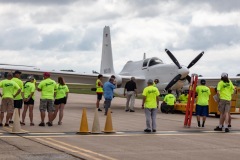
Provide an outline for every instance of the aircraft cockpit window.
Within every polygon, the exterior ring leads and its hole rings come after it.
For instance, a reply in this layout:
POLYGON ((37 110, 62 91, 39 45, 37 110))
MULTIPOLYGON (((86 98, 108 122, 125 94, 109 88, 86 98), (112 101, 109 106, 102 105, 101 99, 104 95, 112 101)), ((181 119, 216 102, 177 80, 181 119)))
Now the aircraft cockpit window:
POLYGON ((158 64, 163 64, 162 60, 161 60, 157 58, 152 58, 149 63, 149 66, 152 66, 158 64))
POLYGON ((147 67, 147 66, 149 59, 145 59, 143 63, 143 67, 147 67))

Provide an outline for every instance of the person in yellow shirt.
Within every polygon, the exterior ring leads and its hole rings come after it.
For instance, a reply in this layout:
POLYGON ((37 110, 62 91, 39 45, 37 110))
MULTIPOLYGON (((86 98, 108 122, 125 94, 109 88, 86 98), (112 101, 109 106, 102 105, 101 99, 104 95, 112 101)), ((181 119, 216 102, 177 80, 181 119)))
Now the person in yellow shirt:
POLYGON ((29 109, 30 126, 34 126, 33 119, 33 111, 34 103, 35 95, 34 97, 35 89, 34 78, 33 76, 29 76, 27 81, 25 82, 23 86, 25 87, 23 87, 24 99, 24 108, 22 114, 22 118, 21 125, 25 125, 25 119, 27 110, 29 109))
POLYGON ((146 121, 146 130, 145 128, 144 132, 156 132, 156 120, 157 110, 159 103, 159 97, 160 93, 158 89, 157 88, 153 86, 153 80, 151 79, 149 79, 147 83, 149 85, 145 88, 144 89, 142 94, 143 96, 142 105, 142 109, 146 110, 145 111, 146 121))
POLYGON ((102 111, 99 106, 100 104, 101 99, 102 101, 103 91, 103 82, 102 84, 103 75, 99 74, 98 77, 98 79, 96 81, 96 93, 97 95, 96 108, 98 108, 98 111, 102 111))
POLYGON ((44 119, 45 121, 45 113, 47 109, 48 115, 48 122, 46 123, 48 126, 52 126, 53 125, 52 122, 55 109, 53 105, 54 103, 54 93, 56 89, 57 86, 55 81, 50 78, 50 73, 46 72, 43 74, 44 80, 41 81, 38 86, 38 91, 42 92, 41 93, 40 104, 39 108, 41 116, 41 124, 40 122, 39 126, 45 126, 44 119))
POLYGON ((68 87, 65 83, 63 77, 58 77, 58 81, 57 88, 55 94, 55 99, 54 103, 55 107, 55 113, 54 111, 53 121, 56 117, 59 110, 59 116, 58 125, 62 125, 63 113, 63 112, 65 105, 67 102, 68 95, 69 91, 68 87))
POLYGON ((9 125, 9 120, 11 115, 13 114, 14 110, 14 99, 21 91, 21 90, 17 83, 13 81, 12 80, 13 76, 12 73, 8 73, 7 75, 7 79, 1 81, 0 84, 0 88, 2 88, 2 102, 0 110, 1 110, 0 119, 0 127, 3 126, 2 122, 4 118, 4 112, 7 112, 6 121, 5 126, 8 127, 9 125))
POLYGON ((231 106, 230 103, 232 98, 233 90, 234 92, 234 87, 231 81, 228 77, 228 74, 226 73, 222 73, 221 75, 221 79, 217 86, 217 93, 219 98, 218 109, 220 113, 219 126, 218 126, 213 130, 218 131, 222 131, 223 126, 225 129, 225 132, 229 132, 229 128, 228 127, 230 111, 231 106), (222 125, 224 124, 224 126, 222 125), (225 125, 224 123, 225 122, 225 125))
POLYGON ((168 94, 164 97, 163 103, 166 103, 167 104, 166 113, 167 115, 170 111, 173 115, 174 113, 174 105, 176 102, 176 97, 172 94, 172 90, 168 90, 168 94))
POLYGON ((157 85, 159 82, 159 80, 157 79, 155 79, 153 85, 155 87, 157 87, 157 85))
POLYGON ((201 85, 198 85, 196 88, 197 98, 196 111, 196 115, 197 119, 198 127, 204 127, 206 119, 206 118, 208 115, 209 110, 208 107, 209 101, 209 97, 211 93, 209 88, 206 85, 205 87, 206 82, 203 78, 200 82, 201 85), (202 126, 200 123, 200 116, 204 117, 202 119, 202 126))
MULTIPOLYGON (((19 116, 20 118, 20 112, 22 108, 23 100, 23 83, 21 79, 20 80, 21 74, 21 72, 17 70, 13 73, 13 76, 15 76, 11 79, 17 83, 21 90, 21 94, 18 94, 14 99, 14 108, 18 108, 19 116)), ((11 115, 9 122, 9 123, 13 123, 12 118, 13 115, 11 115)), ((15 94, 17 91, 18 90, 15 90, 15 94)))
POLYGON ((187 103, 188 99, 188 91, 183 91, 183 93, 179 96, 178 101, 181 103, 187 103))

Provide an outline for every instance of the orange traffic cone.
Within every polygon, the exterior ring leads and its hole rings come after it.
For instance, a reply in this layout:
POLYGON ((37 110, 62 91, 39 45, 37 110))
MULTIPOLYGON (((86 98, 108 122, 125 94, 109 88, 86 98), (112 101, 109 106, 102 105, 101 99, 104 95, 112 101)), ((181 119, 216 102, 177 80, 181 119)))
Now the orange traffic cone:
POLYGON ((14 120, 13 127, 11 133, 18 133, 16 134, 22 133, 26 133, 26 131, 22 130, 21 127, 19 117, 19 113, 18 108, 15 108, 14 113, 14 120))
POLYGON ((111 110, 109 107, 107 114, 105 126, 104 133, 115 133, 114 129, 113 131, 112 120, 111 114, 111 110))
POLYGON ((86 112, 86 108, 83 108, 82 115, 82 117, 80 127, 79 132, 76 133, 80 134, 88 134, 89 133, 88 126, 87 116, 86 112))
POLYGON ((103 132, 100 131, 100 127, 98 113, 98 108, 96 108, 94 116, 94 119, 92 127, 92 132, 90 133, 95 134, 99 134, 103 132))

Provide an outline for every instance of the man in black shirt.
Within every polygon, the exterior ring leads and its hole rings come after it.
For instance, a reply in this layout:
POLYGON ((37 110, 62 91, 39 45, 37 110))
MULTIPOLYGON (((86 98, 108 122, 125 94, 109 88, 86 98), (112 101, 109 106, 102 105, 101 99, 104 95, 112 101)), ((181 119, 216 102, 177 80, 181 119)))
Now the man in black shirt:
POLYGON ((124 96, 126 96, 126 98, 127 98, 125 111, 128 112, 130 108, 130 112, 135 112, 134 110, 135 96, 135 94, 137 98, 137 89, 135 81, 134 83, 135 78, 133 77, 130 78, 132 79, 125 84, 124 92, 124 96), (129 107, 129 103, 131 101, 130 105, 129 107), (127 94, 126 92, 127 90, 127 94))

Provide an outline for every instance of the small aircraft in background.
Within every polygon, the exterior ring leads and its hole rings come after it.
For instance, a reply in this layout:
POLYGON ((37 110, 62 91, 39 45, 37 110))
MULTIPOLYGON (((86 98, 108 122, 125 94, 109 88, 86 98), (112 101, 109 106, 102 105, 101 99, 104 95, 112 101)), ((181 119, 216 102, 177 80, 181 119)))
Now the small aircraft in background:
MULTIPOLYGON (((171 52, 167 48, 165 51, 174 63, 172 64, 166 64, 160 59, 156 57, 148 58, 147 59, 145 54, 143 59, 138 61, 128 61, 125 65, 120 73, 116 74, 114 70, 113 63, 112 50, 111 43, 110 26, 105 26, 103 30, 103 37, 102 52, 100 74, 104 75, 103 81, 107 81, 111 75, 115 75, 117 83, 117 88, 114 92, 122 96, 124 88, 126 82, 130 80, 131 77, 135 77, 136 85, 137 83, 138 92, 141 93, 146 86, 148 79, 158 79, 159 81, 157 87, 160 91, 164 91, 170 89, 179 90, 188 85, 191 79, 189 75, 189 69, 196 64, 197 61, 203 56, 204 52, 202 52, 193 59, 188 66, 180 65, 178 61, 171 52)), ((50 71, 43 70, 31 68, 32 66, 23 67, 20 65, 11 66, 7 65, 3 65, 0 69, 0 71, 7 72, 16 70, 20 70, 24 74, 41 75, 45 72, 51 72, 51 78, 55 80, 60 76, 64 77, 66 83, 74 83, 91 84, 95 85, 97 74, 81 74, 74 72, 50 71)))

